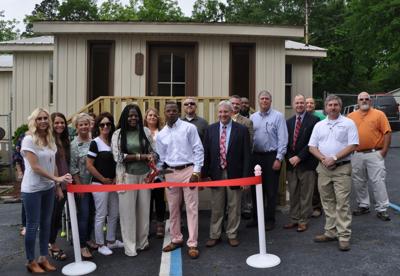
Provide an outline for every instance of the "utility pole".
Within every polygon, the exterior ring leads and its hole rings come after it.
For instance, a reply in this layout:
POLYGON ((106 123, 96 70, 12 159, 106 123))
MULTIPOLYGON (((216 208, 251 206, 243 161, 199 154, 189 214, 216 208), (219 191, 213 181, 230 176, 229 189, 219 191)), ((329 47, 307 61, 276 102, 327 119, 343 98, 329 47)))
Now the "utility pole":
POLYGON ((308 19, 309 9, 308 0, 305 0, 305 45, 308 46, 309 44, 309 29, 308 31, 309 23, 309 17, 308 19))

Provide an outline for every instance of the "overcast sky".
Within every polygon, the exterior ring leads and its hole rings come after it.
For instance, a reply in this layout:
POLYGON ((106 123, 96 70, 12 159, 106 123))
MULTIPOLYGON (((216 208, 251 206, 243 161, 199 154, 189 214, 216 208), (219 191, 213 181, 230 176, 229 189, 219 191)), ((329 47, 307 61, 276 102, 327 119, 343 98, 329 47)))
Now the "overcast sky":
MULTIPOLYGON (((23 23, 23 19, 25 15, 30 14, 33 10, 36 4, 40 3, 42 0, 0 0, 0 10, 4 10, 4 14, 6 19, 11 19, 16 18, 19 22, 18 27, 22 33, 25 27, 23 23)), ((190 16, 192 11, 193 4, 195 0, 177 0, 178 3, 185 15, 190 16)), ((125 4, 129 3, 129 0, 121 0, 121 2, 125 4)), ((97 0, 98 4, 103 2, 106 0, 97 0)))

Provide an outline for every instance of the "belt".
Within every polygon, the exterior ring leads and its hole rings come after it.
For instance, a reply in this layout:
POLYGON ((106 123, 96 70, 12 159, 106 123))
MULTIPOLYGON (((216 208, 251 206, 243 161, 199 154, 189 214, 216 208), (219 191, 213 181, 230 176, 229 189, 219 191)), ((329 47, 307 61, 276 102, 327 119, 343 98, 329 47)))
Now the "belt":
POLYGON ((356 151, 358 153, 369 153, 381 150, 383 148, 377 148, 375 149, 368 149, 356 151))
POLYGON ((347 161, 343 161, 335 163, 335 164, 337 167, 340 166, 347 164, 348 164, 352 161, 349 160, 345 160, 347 161))
POLYGON ((260 155, 272 155, 272 154, 276 155, 277 153, 277 151, 273 151, 259 152, 254 151, 253 154, 260 155))
POLYGON ((181 170, 194 165, 193 163, 191 163, 187 164, 178 166, 171 166, 167 165, 167 167, 175 170, 181 170))

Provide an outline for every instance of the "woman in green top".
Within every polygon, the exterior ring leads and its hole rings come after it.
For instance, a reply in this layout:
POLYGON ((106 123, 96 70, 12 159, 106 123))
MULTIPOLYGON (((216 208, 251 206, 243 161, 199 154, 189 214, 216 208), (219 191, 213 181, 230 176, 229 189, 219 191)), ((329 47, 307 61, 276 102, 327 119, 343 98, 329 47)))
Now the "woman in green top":
MULTIPOLYGON (((143 127, 143 120, 141 112, 137 105, 132 104, 126 106, 122 112, 120 118, 117 128, 112 137, 112 150, 114 158, 117 163, 116 170, 116 184, 134 184, 145 183, 144 180, 150 170, 148 164, 154 158, 153 153, 152 140, 149 128, 143 127)), ((126 191, 119 192, 119 208, 121 229, 125 252, 126 256, 136 256, 138 251, 146 250, 149 246, 148 240, 149 224, 149 217, 151 190, 126 191)))

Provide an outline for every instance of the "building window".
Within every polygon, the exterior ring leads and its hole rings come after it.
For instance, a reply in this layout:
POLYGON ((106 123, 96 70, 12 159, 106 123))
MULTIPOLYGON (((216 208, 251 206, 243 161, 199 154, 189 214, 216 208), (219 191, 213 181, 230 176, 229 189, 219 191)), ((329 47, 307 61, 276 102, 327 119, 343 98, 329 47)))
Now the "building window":
POLYGON ((49 64, 49 104, 52 105, 54 104, 54 98, 53 81, 53 59, 54 58, 50 57, 49 64))
POLYGON ((191 44, 179 45, 170 45, 150 44, 148 48, 150 52, 149 54, 148 87, 148 95, 153 96, 194 96, 197 94, 195 90, 196 75, 195 54, 195 45, 191 44))
POLYGON ((287 106, 291 106, 292 100, 292 64, 286 64, 285 67, 285 105, 287 106))

